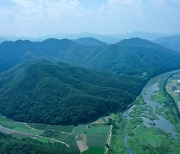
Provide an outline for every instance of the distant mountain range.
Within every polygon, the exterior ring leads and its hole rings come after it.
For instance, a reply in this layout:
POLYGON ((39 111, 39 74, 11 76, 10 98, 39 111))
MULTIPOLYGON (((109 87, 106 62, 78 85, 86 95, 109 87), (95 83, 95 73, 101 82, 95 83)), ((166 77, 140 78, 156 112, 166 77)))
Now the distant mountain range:
POLYGON ((20 40, 16 41, 7 41, 0 44, 0 76, 0 112, 10 118, 21 121, 46 123, 55 124, 71 124, 86 123, 113 112, 124 110, 137 96, 148 79, 158 74, 180 68, 180 53, 171 50, 150 41, 138 38, 126 39, 114 44, 108 45, 92 38, 84 38, 76 40, 71 40, 65 39, 61 40, 55 39, 48 39, 41 42, 24 41, 20 40))
POLYGON ((180 52, 180 35, 173 35, 175 36, 164 37, 157 39, 154 40, 154 42, 155 42, 170 49, 180 52))
MULTIPOLYGON (((100 43, 106 46, 93 46, 95 45, 90 46, 92 39, 89 41, 89 45, 82 45, 82 38, 81 40, 81 44, 75 42, 71 40, 65 39, 61 40, 53 39, 49 39, 42 42, 37 42, 25 41, 19 40, 14 42, 8 41, 0 44, 0 71, 3 71, 15 65, 24 60, 35 58, 37 59, 42 58, 57 60, 59 60, 87 68, 91 69, 111 71, 116 72, 128 74, 141 74, 141 75, 149 69, 155 69, 163 63, 161 56, 162 57, 168 56, 173 58, 169 58, 164 62, 168 62, 175 57, 177 53, 176 53, 159 45, 146 40, 141 39, 137 38, 130 39, 124 40, 112 45, 107 45, 100 43), (153 55, 153 57, 149 57, 149 54, 153 55), (133 64, 137 61, 136 65, 133 64)), ((93 39, 97 43, 101 42, 93 39)), ((84 42, 88 40, 86 37, 84 42)), ((176 62, 174 59, 174 64, 176 62)), ((164 69, 167 69, 163 66, 164 69)))
POLYGON ((81 38, 74 40, 75 42, 81 44, 81 45, 90 46, 99 46, 103 47, 107 46, 107 44, 98 40, 91 37, 84 37, 86 38, 81 38))
POLYGON ((7 41, 15 41, 20 39, 23 40, 40 41, 41 41, 45 40, 49 38, 62 39, 67 39, 74 40, 84 38, 93 38, 98 40, 107 44, 111 44, 116 43, 124 39, 134 38, 138 37, 139 38, 150 40, 153 40, 162 37, 167 36, 167 35, 156 33, 150 33, 144 32, 137 31, 133 32, 124 34, 104 34, 86 33, 88 32, 74 34, 70 34, 66 33, 62 34, 50 35, 42 37, 24 37, 8 36, 0 35, 0 43, 6 40, 7 41))
POLYGON ((150 40, 156 39, 161 37, 166 36, 164 34, 156 33, 150 33, 138 31, 135 31, 130 33, 118 35, 114 35, 114 38, 116 36, 121 38, 122 39, 138 38, 150 40))

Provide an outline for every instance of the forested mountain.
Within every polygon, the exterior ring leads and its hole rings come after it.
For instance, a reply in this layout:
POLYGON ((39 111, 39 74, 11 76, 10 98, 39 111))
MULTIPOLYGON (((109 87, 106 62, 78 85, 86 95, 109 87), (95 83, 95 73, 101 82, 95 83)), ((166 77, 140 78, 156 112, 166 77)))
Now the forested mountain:
POLYGON ((175 36, 163 37, 155 40, 153 41, 159 44, 175 51, 176 51, 180 52, 180 35, 173 35, 175 36))
POLYGON ((90 46, 99 46, 103 47, 107 46, 107 44, 100 41, 91 37, 84 37, 86 38, 81 38, 74 40, 75 42, 81 44, 81 45, 90 46))
POLYGON ((83 32, 81 33, 71 34, 65 33, 63 34, 51 35, 47 37, 41 38, 38 39, 40 40, 50 38, 64 39, 65 38, 72 40, 72 39, 74 40, 76 39, 89 37, 94 38, 103 42, 110 43, 115 43, 123 39, 119 37, 122 35, 118 36, 105 35, 93 33, 83 32))
POLYGON ((71 66, 61 62, 55 63, 48 61, 38 61, 34 60, 24 62, 12 69, 5 72, 0 75, 0 112, 4 115, 15 120, 21 121, 42 123, 59 124, 69 124, 86 123, 94 120, 100 117, 116 111, 125 109, 129 103, 133 101, 134 97, 139 93, 141 84, 131 78, 119 77, 92 72, 81 68, 71 66))
POLYGON ((89 69, 103 70, 120 73, 123 73, 131 75, 139 75, 143 76, 145 75, 149 77, 154 75, 160 73, 174 69, 179 68, 180 66, 180 56, 179 54, 157 44, 150 42, 149 41, 137 38, 131 38, 133 39, 129 39, 121 41, 116 44, 111 45, 106 48, 105 48, 85 64, 89 69))
POLYGON ((62 144, 57 143, 51 144, 53 143, 47 143, 49 144, 39 142, 32 139, 20 139, 12 137, 9 135, 4 134, 0 133, 0 153, 3 154, 39 154, 61 154, 59 153, 66 154, 76 154, 80 152, 72 148, 73 147, 68 148, 62 144))
POLYGON ((66 61, 73 63, 79 63, 84 56, 88 54, 91 49, 90 47, 83 46, 79 44, 69 40, 63 39, 64 40, 49 39, 42 42, 36 42, 36 43, 29 41, 25 41, 19 40, 14 42, 8 41, 4 42, 0 44, 0 72, 4 71, 13 66, 26 59, 37 58, 51 58, 66 61))
POLYGON ((19 41, 11 42, 5 42, 0 45, 0 66, 1 72, 15 66, 15 67, 5 72, 0 74, 0 112, 10 118, 21 121, 36 122, 55 124, 69 124, 86 123, 94 120, 101 116, 124 109, 131 103, 148 79, 158 74, 168 71, 180 68, 180 54, 157 44, 138 38, 123 40, 115 44, 104 46, 106 47, 84 46, 69 40, 63 40, 49 39, 42 42, 19 41), (60 62, 61 61, 73 64, 74 66, 60 62), (42 61, 42 59, 48 59, 52 61, 42 61), (22 61, 27 60, 26 63, 22 61), (21 63, 20 66, 16 64, 21 63), (110 73, 113 75, 108 75, 110 73))
POLYGON ((3 42, 0 46, 0 72, 8 69, 14 66, 20 62, 27 59, 32 59, 46 58, 71 63, 91 69, 101 70, 111 72, 123 73, 128 74, 146 74, 151 75, 158 71, 162 72, 164 71, 168 71, 168 69, 174 69, 178 67, 179 61, 179 54, 174 52, 159 45, 146 40, 135 38, 131 39, 123 40, 115 44, 110 45, 106 46, 85 46, 72 41, 66 39, 62 40, 50 39, 40 42, 21 41, 21 40, 13 42, 3 42), (167 65, 170 63, 172 65, 167 65))

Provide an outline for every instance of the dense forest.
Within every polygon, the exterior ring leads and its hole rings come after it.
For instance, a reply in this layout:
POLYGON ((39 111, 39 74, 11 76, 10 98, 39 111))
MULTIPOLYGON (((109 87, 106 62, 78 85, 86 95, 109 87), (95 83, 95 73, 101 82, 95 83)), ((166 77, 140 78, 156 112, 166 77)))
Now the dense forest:
POLYGON ((138 95, 146 81, 156 75, 168 71, 180 68, 180 54, 154 43, 138 38, 134 38, 121 41, 113 45, 95 46, 82 45, 70 40, 63 40, 49 39, 42 42, 19 41, 11 42, 5 42, 0 45, 0 65, 1 71, 8 70, 0 74, 0 112, 4 115, 15 120, 22 121, 55 124, 73 124, 86 123, 113 112, 121 111, 127 108, 128 105, 133 102, 134 98, 138 95))
POLYGON ((65 145, 57 143, 44 143, 30 139, 20 139, 12 137, 9 135, 5 135, 7 134, 0 133, 0 153, 3 154, 40 154, 76 154, 80 152, 76 150, 71 147, 69 148, 68 149, 65 145))
POLYGON ((14 41, 16 42, 7 41, 0 44, 0 72, 4 71, 25 60, 32 59, 48 59, 56 61, 62 61, 68 63, 73 64, 93 70, 104 71, 119 74, 138 75, 142 76, 145 74, 148 76, 152 76, 159 73, 159 71, 164 72, 178 67, 180 58, 179 54, 171 50, 146 40, 135 38, 123 40, 115 44, 109 45, 104 45, 94 39, 93 42, 90 38, 89 45, 87 45, 87 38, 82 38, 82 39, 74 41, 66 39, 61 40, 53 39, 49 39, 41 42, 21 41, 23 40, 14 41))
POLYGON ((129 39, 123 40, 115 44, 111 45, 110 45, 106 48, 105 48, 95 56, 89 61, 84 64, 87 68, 99 70, 105 70, 109 72, 114 72, 117 74, 121 74, 121 73, 129 75, 142 76, 151 77, 157 74, 179 68, 180 66, 180 54, 166 48, 159 45, 146 40, 141 39, 137 38, 131 38, 133 39, 129 39))
POLYGON ((81 68, 72 66, 61 62, 55 63, 46 60, 42 61, 33 60, 24 62, 12 69, 1 74, 0 77, 0 112, 7 117, 20 121, 44 123, 57 124, 69 124, 86 123, 94 120, 100 117, 116 111, 125 109, 129 103, 133 101, 134 97, 140 92, 140 81, 135 81, 131 78, 116 76, 94 72, 81 68))

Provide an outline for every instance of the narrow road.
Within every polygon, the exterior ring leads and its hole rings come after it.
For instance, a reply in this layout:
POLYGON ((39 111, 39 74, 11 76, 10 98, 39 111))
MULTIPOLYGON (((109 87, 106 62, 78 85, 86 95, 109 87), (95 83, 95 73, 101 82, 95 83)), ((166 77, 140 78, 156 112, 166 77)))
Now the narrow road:
MULTIPOLYGON (((110 144, 111 139, 112 135, 112 131, 113 125, 111 125, 110 128, 109 136, 107 142, 108 147, 110 144)), ((105 152, 105 154, 107 154, 109 149, 110 148, 106 147, 105 152)))
MULTIPOLYGON (((0 125, 0 131, 6 134, 10 134, 17 133, 24 135, 30 138, 35 139, 40 136, 42 135, 37 135, 26 133, 20 132, 12 129, 6 128, 0 125)), ((52 141, 57 142, 65 145, 67 145, 65 146, 69 148, 71 146, 66 143, 60 140, 52 139, 54 138, 50 138, 46 137, 49 139, 54 140, 52 141)), ((27 123, 23 123, 26 124, 28 126, 30 127, 28 128, 35 129, 31 127, 27 124, 27 123)))

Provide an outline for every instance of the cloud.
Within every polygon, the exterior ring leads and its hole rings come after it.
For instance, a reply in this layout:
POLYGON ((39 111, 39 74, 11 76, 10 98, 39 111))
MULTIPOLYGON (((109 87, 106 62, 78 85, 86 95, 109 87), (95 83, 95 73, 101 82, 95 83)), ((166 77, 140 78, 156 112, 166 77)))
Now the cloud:
POLYGON ((41 17, 45 16, 47 18, 54 19, 58 17, 67 16, 65 15, 78 16, 84 13, 85 11, 81 8, 78 0, 12 0, 15 5, 20 8, 20 11, 17 12, 19 17, 21 17, 25 16, 26 18, 29 16, 34 18, 41 17))
POLYGON ((126 12, 139 13, 141 12, 141 8, 143 0, 107 0, 109 1, 105 4, 104 4, 100 7, 100 11, 105 12, 114 13, 114 11, 121 13, 124 12, 124 13, 126 12))
MULTIPOLYGON (((87 31, 87 32, 104 33, 122 33, 136 30, 149 31, 161 31, 163 26, 164 31, 168 29, 172 29, 173 26, 177 28, 180 24, 178 20, 180 16, 179 13, 180 7, 180 0, 113 0, 101 0, 101 6, 99 2, 94 9, 89 9, 81 4, 82 0, 15 0, 1 0, 0 7, 0 24, 1 26, 0 33, 6 33, 18 35, 46 35, 56 33, 66 32, 73 33, 87 31)), ((91 4, 91 5, 96 4, 89 0, 86 0, 86 5, 91 4)))

